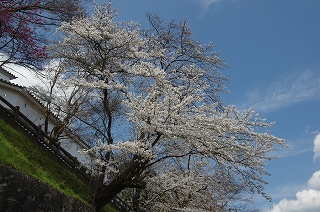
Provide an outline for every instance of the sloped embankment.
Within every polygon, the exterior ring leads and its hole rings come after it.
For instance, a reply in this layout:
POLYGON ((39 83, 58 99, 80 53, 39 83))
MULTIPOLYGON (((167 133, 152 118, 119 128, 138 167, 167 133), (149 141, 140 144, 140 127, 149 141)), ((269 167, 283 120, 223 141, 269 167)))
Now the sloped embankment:
POLYGON ((46 184, 40 182, 31 177, 25 175, 2 164, 0 164, 0 211, 47 211, 45 212, 54 211, 74 211, 95 212, 94 208, 87 205, 82 202, 62 193, 51 187, 46 184))

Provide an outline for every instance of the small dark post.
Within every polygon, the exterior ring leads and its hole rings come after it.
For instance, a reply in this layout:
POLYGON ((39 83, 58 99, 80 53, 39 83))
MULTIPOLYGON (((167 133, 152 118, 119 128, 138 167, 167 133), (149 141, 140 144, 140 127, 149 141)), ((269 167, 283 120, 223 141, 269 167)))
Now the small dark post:
POLYGON ((74 157, 74 169, 76 169, 78 165, 78 164, 77 161, 78 163, 77 157, 74 157))
POLYGON ((17 120, 19 114, 19 110, 21 108, 18 106, 16 106, 14 112, 14 118, 13 116, 14 121, 18 121, 17 120))
POLYGON ((56 145, 57 149, 56 154, 58 157, 60 154, 60 150, 61 146, 60 142, 56 142, 57 146, 56 145))
POLYGON ((38 139, 36 140, 40 140, 41 132, 41 127, 42 129, 41 125, 38 125, 36 138, 38 139))

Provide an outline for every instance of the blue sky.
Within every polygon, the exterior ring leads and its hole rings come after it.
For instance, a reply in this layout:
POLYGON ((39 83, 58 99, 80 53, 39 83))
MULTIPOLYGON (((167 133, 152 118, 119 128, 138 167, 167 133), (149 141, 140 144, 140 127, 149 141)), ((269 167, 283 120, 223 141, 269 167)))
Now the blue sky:
POLYGON ((316 137, 320 131, 320 1, 316 0, 158 0, 137 0, 131 1, 113 0, 113 5, 119 9, 119 20, 133 20, 139 22, 146 29, 148 25, 145 13, 149 12, 157 14, 166 21, 187 19, 196 39, 203 43, 213 42, 230 67, 222 72, 231 76, 231 82, 227 85, 231 93, 222 96, 222 100, 227 104, 234 104, 240 109, 254 108, 261 116, 277 123, 271 129, 271 133, 285 139, 291 148, 276 152, 283 155, 282 159, 268 162, 267 169, 273 176, 265 178, 271 183, 266 187, 267 193, 273 197, 273 204, 257 196, 256 200, 258 208, 264 207, 264 211, 272 210, 277 211, 294 211, 293 208, 303 211, 320 211, 320 171, 320 157, 315 157, 313 149, 319 149, 315 152, 320 155, 320 136, 316 137), (302 204, 302 200, 308 203, 306 205, 302 204))

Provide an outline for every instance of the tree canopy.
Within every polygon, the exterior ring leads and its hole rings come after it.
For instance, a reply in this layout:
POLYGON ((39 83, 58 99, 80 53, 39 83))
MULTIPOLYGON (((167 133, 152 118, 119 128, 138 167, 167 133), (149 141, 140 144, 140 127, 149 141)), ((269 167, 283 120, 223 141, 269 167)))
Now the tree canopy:
POLYGON ((89 88, 95 94, 90 101, 89 109, 99 105, 99 113, 79 117, 77 126, 91 126, 99 143, 83 153, 95 156, 95 171, 104 177, 95 193, 95 203, 98 210, 120 193, 131 192, 128 198, 135 210, 184 211, 199 211, 236 209, 252 195, 258 193, 269 199, 263 190, 266 182, 262 177, 267 174, 264 161, 276 158, 270 154, 277 146, 285 146, 285 141, 268 133, 272 124, 261 118, 251 109, 239 112, 233 105, 225 106, 218 95, 226 91, 225 84, 229 79, 221 73, 226 63, 215 50, 215 46, 211 43, 204 45, 194 39, 187 21, 165 23, 156 15, 146 14, 151 27, 144 31, 138 23, 116 21, 117 11, 109 4, 96 6, 91 16, 75 19, 70 22, 64 22, 58 30, 65 35, 63 40, 51 48, 65 71, 65 84, 89 88))
POLYGON ((52 135, 58 139, 62 129, 68 126, 93 147, 82 152, 90 155, 93 159, 91 166, 93 174, 97 179, 93 192, 95 205, 98 211, 119 194, 131 205, 133 211, 222 211, 243 209, 257 192, 269 200, 270 198, 264 191, 264 176, 269 174, 265 169, 265 161, 278 158, 272 154, 275 149, 286 146, 285 141, 269 133, 272 123, 268 123, 251 109, 239 111, 232 105, 225 105, 219 96, 228 89, 224 86, 230 79, 222 73, 227 65, 212 43, 202 44, 194 38, 187 21, 173 21, 166 23, 156 15, 146 13, 151 27, 144 29, 138 23, 131 21, 116 21, 117 11, 111 4, 96 5, 90 15, 79 12, 82 6, 75 1, 42 1, 28 0, 10 1, 0 0, 0 52, 7 54, 8 58, 0 60, 0 66, 12 62, 24 65, 38 66, 50 54, 51 63, 45 75, 52 81, 47 84, 47 90, 32 88, 41 100, 46 101, 47 115, 51 112, 62 118, 62 123, 52 135), (57 34, 62 35, 53 43, 46 43, 38 37, 38 32, 47 27, 58 25, 57 34))

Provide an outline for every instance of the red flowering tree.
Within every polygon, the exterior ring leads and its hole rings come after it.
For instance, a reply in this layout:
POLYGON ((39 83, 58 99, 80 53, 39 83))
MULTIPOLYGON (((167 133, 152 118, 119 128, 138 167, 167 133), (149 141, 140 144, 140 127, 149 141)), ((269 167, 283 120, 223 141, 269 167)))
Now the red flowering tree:
POLYGON ((13 63, 29 67, 39 67, 47 57, 46 45, 48 44, 48 38, 52 33, 51 29, 60 24, 61 21, 69 21, 73 16, 78 15, 83 8, 81 0, 33 0, 0 0, 0 67, 9 63, 13 63))
POLYGON ((43 27, 46 21, 40 17, 41 12, 38 8, 40 1, 26 0, 14 1, 0 0, 1 7, 0 12, 0 50, 2 54, 0 60, 0 67, 9 62, 14 62, 19 64, 26 65, 36 66, 44 60, 47 56, 46 50, 44 45, 40 45, 37 41, 36 34, 37 27, 43 27))

